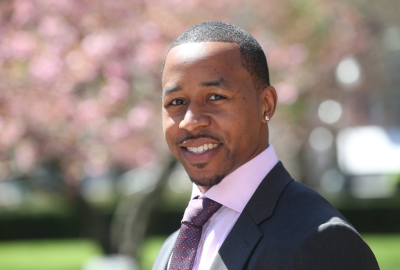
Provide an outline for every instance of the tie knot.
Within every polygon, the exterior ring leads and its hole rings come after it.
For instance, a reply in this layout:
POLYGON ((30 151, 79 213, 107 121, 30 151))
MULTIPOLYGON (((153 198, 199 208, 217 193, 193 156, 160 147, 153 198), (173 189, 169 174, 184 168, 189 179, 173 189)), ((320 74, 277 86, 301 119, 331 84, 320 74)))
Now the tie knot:
POLYGON ((208 220, 222 205, 210 199, 206 198, 202 199, 194 198, 194 199, 190 201, 188 206, 185 211, 182 223, 188 223, 192 225, 199 226, 203 226, 208 220))

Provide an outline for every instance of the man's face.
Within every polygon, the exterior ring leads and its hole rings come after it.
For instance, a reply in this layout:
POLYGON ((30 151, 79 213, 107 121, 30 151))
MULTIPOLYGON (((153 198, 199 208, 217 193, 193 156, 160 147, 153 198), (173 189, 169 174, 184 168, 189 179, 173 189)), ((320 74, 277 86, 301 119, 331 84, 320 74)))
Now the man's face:
POLYGON ((266 111, 264 92, 255 90, 251 76, 242 65, 242 61, 238 45, 234 43, 210 42, 203 43, 192 43, 180 45, 171 49, 166 59, 162 80, 163 92, 163 128, 168 146, 173 154, 183 165, 192 181, 196 184, 208 188, 220 182, 225 176, 263 151, 268 145, 268 131, 266 123, 263 119, 266 111))

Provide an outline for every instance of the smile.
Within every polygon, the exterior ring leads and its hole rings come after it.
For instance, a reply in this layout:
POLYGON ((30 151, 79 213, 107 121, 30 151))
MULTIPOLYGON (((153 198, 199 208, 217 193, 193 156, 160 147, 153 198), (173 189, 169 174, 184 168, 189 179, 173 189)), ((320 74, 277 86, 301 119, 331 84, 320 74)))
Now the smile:
POLYGON ((219 145, 217 144, 207 143, 197 147, 187 147, 187 150, 192 153, 197 154, 201 154, 209 150, 211 150, 217 147, 219 145))

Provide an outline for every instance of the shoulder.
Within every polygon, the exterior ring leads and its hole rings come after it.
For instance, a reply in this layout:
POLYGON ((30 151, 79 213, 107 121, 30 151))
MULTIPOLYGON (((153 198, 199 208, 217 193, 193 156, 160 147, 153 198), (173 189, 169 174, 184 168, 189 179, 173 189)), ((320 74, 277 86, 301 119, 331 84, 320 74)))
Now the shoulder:
POLYGON ((302 238, 293 249, 286 269, 368 269, 374 270, 379 268, 373 253, 354 228, 339 218, 333 218, 318 226, 313 228, 306 234, 302 238))
POLYGON ((279 216, 283 213, 289 213, 294 220, 292 221, 297 221, 297 226, 303 226, 307 227, 307 230, 325 223, 334 218, 336 222, 340 219, 342 223, 352 227, 352 226, 340 212, 321 195, 316 191, 301 183, 296 181, 293 181, 288 184, 278 200, 275 214, 279 216))
POLYGON ((259 246, 261 254, 266 251, 274 253, 274 260, 281 265, 287 265, 287 269, 379 269, 373 253, 357 232, 341 213, 316 191, 296 181, 292 181, 285 188, 280 195, 272 216, 261 224, 260 228, 265 235, 259 246))

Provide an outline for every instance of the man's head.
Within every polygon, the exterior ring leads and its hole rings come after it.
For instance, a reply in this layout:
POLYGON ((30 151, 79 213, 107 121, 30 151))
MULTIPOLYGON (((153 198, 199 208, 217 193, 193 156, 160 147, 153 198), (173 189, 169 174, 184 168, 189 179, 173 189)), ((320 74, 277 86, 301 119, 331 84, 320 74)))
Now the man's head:
POLYGON ((264 53, 255 39, 248 33, 242 29, 228 24, 217 22, 207 22, 192 27, 180 36, 173 44, 165 60, 162 77, 163 93, 163 126, 166 139, 171 152, 180 160, 193 182, 198 185, 203 192, 212 186, 219 183, 225 176, 256 156, 268 147, 268 128, 265 116, 272 117, 275 109, 277 97, 274 88, 269 86, 268 69, 264 53))
MULTIPOLYGON (((170 48, 171 49, 177 46, 188 43, 213 42, 217 42, 236 43, 239 47, 240 52, 242 59, 242 65, 250 74, 257 89, 263 88, 270 85, 267 61, 264 53, 261 47, 255 38, 243 29, 233 25, 221 22, 211 21, 198 24, 185 31, 181 36, 177 38, 170 48)), ((164 69, 165 61, 162 68, 162 75, 164 69)))

